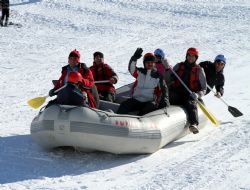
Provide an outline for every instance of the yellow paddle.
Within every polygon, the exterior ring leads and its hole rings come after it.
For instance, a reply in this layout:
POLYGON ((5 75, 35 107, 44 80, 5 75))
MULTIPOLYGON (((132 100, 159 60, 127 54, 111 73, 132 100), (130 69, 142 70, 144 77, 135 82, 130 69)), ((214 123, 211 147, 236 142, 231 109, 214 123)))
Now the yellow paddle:
POLYGON ((199 107, 203 112, 207 118, 208 119, 216 126, 218 126, 221 124, 219 122, 211 112, 209 112, 209 111, 198 99, 197 102, 199 107))
MULTIPOLYGON (((31 107, 36 109, 40 107, 46 100, 47 97, 48 99, 49 95, 46 96, 40 97, 38 97, 34 98, 27 101, 28 105, 31 107)), ((55 91, 56 94, 58 92, 67 86, 65 85, 55 91)))
MULTIPOLYGON (((197 99, 195 100, 197 101, 199 108, 203 111, 204 115, 208 118, 209 121, 210 119, 211 123, 215 125, 215 126, 219 126, 220 123, 219 122, 211 112, 197 99)), ((172 72, 178 79, 181 83, 191 95, 192 93, 192 92, 181 79, 174 70, 170 67, 170 68, 172 72)))

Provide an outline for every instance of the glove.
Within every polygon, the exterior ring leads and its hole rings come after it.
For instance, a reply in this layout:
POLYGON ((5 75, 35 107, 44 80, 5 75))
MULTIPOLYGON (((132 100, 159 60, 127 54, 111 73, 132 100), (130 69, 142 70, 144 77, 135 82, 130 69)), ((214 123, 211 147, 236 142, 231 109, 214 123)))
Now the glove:
POLYGON ((116 83, 116 79, 112 77, 113 78, 109 78, 111 79, 109 80, 111 84, 115 84, 116 83))
POLYGON ((198 100, 199 96, 197 93, 193 92, 192 93, 191 95, 190 95, 192 99, 197 100, 198 100))
POLYGON ((133 56, 133 59, 134 57, 137 61, 137 59, 141 58, 143 50, 142 48, 137 48, 133 56))
POLYGON ((217 98, 221 98, 221 96, 222 96, 220 92, 217 92, 213 95, 217 97, 217 98))
POLYGON ((55 95, 55 89, 54 88, 49 91, 49 96, 51 97, 55 95))

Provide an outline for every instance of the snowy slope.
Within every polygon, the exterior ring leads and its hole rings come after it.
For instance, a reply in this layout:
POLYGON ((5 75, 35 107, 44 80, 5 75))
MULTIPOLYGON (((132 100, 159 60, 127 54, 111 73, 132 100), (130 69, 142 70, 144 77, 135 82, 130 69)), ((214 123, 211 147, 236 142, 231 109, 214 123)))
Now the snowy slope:
POLYGON ((207 0, 178 0, 174 1, 166 0, 62 0, 11 0, 11 12, 10 21, 22 24, 21 29, 13 26, 0 28, 0 74, 1 78, 0 104, 1 108, 0 123, 0 189, 102 189, 225 189, 250 189, 250 122, 250 103, 249 99, 250 90, 249 65, 250 55, 250 0, 229 1, 207 0), (41 149, 32 141, 29 132, 30 123, 38 111, 30 108, 25 101, 31 98, 47 94, 52 87, 51 80, 59 77, 62 65, 67 64, 68 53, 75 48, 79 49, 82 55, 81 60, 91 66, 93 52, 98 50, 104 52, 105 59, 114 69, 120 77, 117 87, 133 81, 127 70, 128 61, 137 47, 142 47, 146 53, 159 47, 164 49, 172 60, 172 65, 179 61, 184 60, 186 49, 192 46, 199 48, 201 55, 198 61, 211 60, 219 53, 224 53, 229 60, 225 69, 226 82, 224 99, 231 105, 236 107, 245 114, 242 118, 234 118, 227 110, 227 106, 210 94, 204 98, 207 106, 211 111, 224 124, 217 128, 209 125, 197 135, 189 135, 168 145, 155 153, 150 155, 114 155, 106 153, 84 153, 71 150, 57 150, 49 152, 41 149))

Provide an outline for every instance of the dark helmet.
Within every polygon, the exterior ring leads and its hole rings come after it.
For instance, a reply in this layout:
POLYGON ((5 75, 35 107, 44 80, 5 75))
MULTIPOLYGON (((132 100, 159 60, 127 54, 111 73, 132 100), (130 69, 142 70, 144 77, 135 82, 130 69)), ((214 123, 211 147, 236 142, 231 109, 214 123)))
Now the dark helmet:
POLYGON ((214 60, 214 62, 220 61, 224 62, 225 65, 226 63, 226 59, 224 55, 220 54, 216 56, 214 60))
POLYGON ((69 59, 71 57, 77 57, 78 58, 78 62, 80 62, 80 52, 75 49, 76 50, 71 51, 69 55, 69 59))
POLYGON ((99 57, 104 58, 104 54, 101 52, 98 51, 93 54, 94 59, 96 56, 101 56, 99 57))
POLYGON ((82 75, 78 72, 70 72, 67 79, 68 82, 76 84, 76 83, 81 82, 83 78, 82 79, 82 75))
POLYGON ((155 62, 156 60, 155 55, 152 53, 146 53, 143 58, 143 63, 145 64, 147 62, 155 62))
POLYGON ((161 59, 162 60, 166 59, 165 58, 165 54, 163 50, 159 48, 155 50, 154 53, 155 56, 159 56, 161 59))
POLYGON ((194 55, 198 58, 199 57, 199 53, 198 49, 192 47, 188 49, 186 53, 186 55, 194 55))

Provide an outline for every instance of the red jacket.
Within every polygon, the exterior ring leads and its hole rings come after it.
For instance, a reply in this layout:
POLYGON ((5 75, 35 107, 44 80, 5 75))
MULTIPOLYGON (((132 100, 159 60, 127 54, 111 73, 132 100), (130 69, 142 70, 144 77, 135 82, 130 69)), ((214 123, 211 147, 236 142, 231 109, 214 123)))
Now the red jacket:
MULTIPOLYGON (((116 82, 118 81, 118 77, 117 75, 109 65, 104 63, 99 65, 95 64, 95 62, 94 61, 93 66, 90 67, 90 71, 91 70, 95 81, 106 80, 110 80, 110 78, 114 78, 116 81, 116 82)), ((116 91, 114 85, 110 83, 102 83, 98 84, 95 84, 97 88, 98 92, 103 92, 105 91, 115 93, 116 91)))
MULTIPOLYGON (((91 108, 96 108, 96 104, 93 96, 90 91, 90 88, 92 88, 94 84, 94 81, 93 76, 91 72, 86 66, 84 63, 80 63, 78 66, 78 72, 82 74, 83 78, 82 82, 83 88, 81 88, 81 90, 87 93, 88 98, 88 102, 91 108), (87 88, 84 88, 85 87, 87 88)), ((59 79, 56 85, 55 84, 55 89, 57 89, 63 86, 64 85, 65 77, 67 76, 67 72, 69 65, 65 65, 67 66, 62 67, 61 77, 59 79)))

